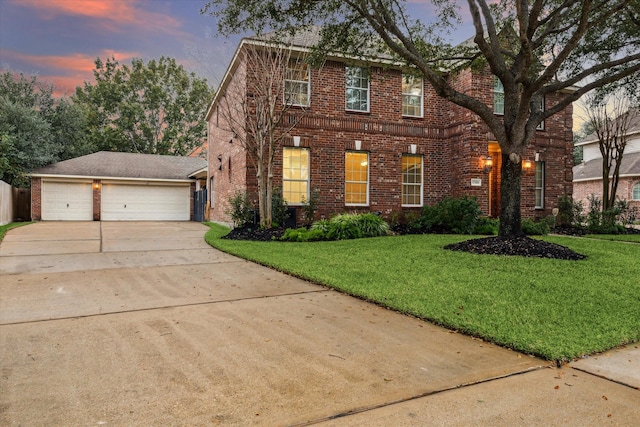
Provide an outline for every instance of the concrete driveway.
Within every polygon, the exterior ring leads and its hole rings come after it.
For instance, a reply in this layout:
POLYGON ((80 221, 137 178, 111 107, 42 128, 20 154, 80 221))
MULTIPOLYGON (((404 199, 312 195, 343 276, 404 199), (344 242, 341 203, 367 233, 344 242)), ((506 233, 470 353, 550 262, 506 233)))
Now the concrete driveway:
POLYGON ((544 361, 520 354, 428 324, 216 251, 204 243, 205 226, 197 223, 135 223, 123 222, 51 223, 43 222, 11 230, 0 245, 0 425, 363 425, 587 425, 592 424, 639 425, 640 376, 638 347, 624 349, 558 369, 544 361))

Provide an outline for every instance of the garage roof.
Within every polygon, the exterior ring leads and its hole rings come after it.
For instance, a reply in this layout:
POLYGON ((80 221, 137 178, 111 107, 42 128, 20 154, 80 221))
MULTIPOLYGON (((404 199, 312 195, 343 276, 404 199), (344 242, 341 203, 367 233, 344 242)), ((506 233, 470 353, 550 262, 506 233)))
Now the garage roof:
MULTIPOLYGON (((603 169, 602 164, 602 158, 596 158, 584 163, 579 164, 573 167, 573 182, 602 179, 602 173, 603 169)), ((621 177, 634 176, 640 176, 640 152, 636 153, 629 153, 624 155, 621 163, 620 174, 621 177)), ((612 172, 615 165, 615 161, 611 171, 612 172)))
POLYGON ((173 156, 133 153, 111 152, 101 151, 95 153, 63 161, 35 170, 31 176, 52 175, 98 177, 128 178, 185 180, 193 173, 206 167, 207 160, 197 157, 173 156))

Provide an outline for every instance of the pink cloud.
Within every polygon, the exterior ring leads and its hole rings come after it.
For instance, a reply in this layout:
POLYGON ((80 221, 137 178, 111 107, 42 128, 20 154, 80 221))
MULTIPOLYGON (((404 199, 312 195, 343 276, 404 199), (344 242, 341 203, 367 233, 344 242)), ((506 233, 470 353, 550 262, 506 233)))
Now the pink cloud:
POLYGON ((60 15, 77 16, 93 19, 97 24, 112 31, 121 26, 135 26, 144 30, 156 30, 160 28, 165 31, 175 32, 182 26, 181 22, 173 17, 168 15, 145 9, 145 5, 153 6, 153 2, 142 2, 138 0, 93 0, 89 1, 69 0, 58 0, 54 1, 48 0, 8 0, 19 6, 32 9, 40 16, 45 19, 52 19, 60 15))

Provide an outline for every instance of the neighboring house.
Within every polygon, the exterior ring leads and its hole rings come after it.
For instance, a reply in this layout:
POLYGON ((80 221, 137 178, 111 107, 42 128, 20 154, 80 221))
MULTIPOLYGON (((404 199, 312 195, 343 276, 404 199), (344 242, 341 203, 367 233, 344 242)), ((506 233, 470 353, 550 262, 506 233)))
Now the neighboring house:
MULTIPOLYGON (((330 56, 321 67, 290 71, 295 81, 285 80, 285 86, 296 103, 288 112, 291 124, 299 121, 275 152, 274 186, 280 187, 289 206, 297 208, 317 189, 320 195, 316 218, 327 217, 340 212, 363 211, 378 212, 388 218, 418 211, 423 205, 433 205, 445 197, 475 196, 485 215, 499 217, 501 151, 488 127, 473 113, 438 97, 429 84, 386 61, 376 64, 358 62, 341 56, 330 56)), ((246 67, 239 52, 261 41, 245 37, 241 42, 207 113, 209 158, 210 220, 228 222, 228 200, 237 190, 246 190, 257 206, 256 176, 243 148, 226 125, 218 107, 230 85, 246 85, 246 67)), ((549 216, 561 195, 572 193, 572 106, 543 123, 523 157, 522 217, 539 218, 549 216)), ((464 70, 449 78, 456 87, 493 105, 498 116, 504 112, 503 92, 500 83, 489 73, 464 70)), ((293 43, 292 56, 307 52, 308 42, 293 43)), ((555 97, 548 97, 544 104, 553 105, 555 97)), ((297 209, 297 219, 301 218, 301 209, 297 209)))
POLYGON ((193 197, 196 186, 196 179, 206 177, 206 160, 198 157, 188 157, 112 152, 98 152, 43 167, 33 172, 31 194, 33 220, 112 220, 116 221, 137 220, 158 220, 187 221, 193 219, 194 210, 193 197))
MULTIPOLYGON (((593 194, 601 200, 603 195, 602 186, 602 175, 603 171, 602 156, 599 148, 599 144, 596 134, 591 134, 575 145, 583 147, 583 162, 573 167, 574 200, 582 202, 586 209, 589 205, 588 197, 593 194)), ((619 182, 616 194, 618 198, 629 201, 631 206, 640 207, 640 114, 636 114, 634 118, 630 123, 627 132, 628 138, 620 169, 619 182)))

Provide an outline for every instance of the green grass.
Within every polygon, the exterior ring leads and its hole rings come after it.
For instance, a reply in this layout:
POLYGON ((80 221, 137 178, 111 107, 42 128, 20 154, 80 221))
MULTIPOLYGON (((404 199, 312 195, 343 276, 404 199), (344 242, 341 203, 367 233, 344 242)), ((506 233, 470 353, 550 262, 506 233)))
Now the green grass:
POLYGON ((640 234, 630 234, 610 235, 606 235, 590 234, 585 236, 587 238, 597 239, 604 240, 621 241, 635 243, 640 243, 640 234))
POLYGON ((470 238, 456 235, 411 235, 328 242, 298 243, 237 241, 220 239, 229 229, 212 224, 205 238, 212 246, 233 254, 344 292, 513 349, 552 360, 563 361, 640 340, 640 245, 606 241, 556 236, 544 237, 549 241, 567 246, 589 257, 582 261, 567 261, 532 258, 479 255, 444 250, 442 246, 470 238))
POLYGON ((11 229, 30 224, 33 222, 13 222, 15 223, 10 223, 5 225, 1 225, 0 228, 0 242, 2 241, 7 232, 11 229))

